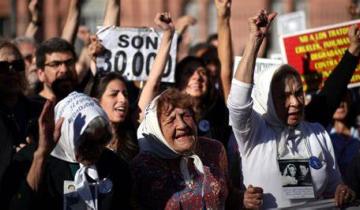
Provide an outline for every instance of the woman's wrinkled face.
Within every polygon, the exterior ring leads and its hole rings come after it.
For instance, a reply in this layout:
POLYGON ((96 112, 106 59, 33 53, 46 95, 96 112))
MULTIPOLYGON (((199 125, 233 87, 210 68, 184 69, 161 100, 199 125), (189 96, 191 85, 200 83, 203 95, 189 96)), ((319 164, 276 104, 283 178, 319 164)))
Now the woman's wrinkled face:
POLYGON ((124 82, 118 79, 115 79, 108 83, 108 84, 103 94, 100 99, 100 104, 105 111, 111 123, 119 123, 124 122, 125 119, 127 115, 129 107, 128 95, 126 86, 124 82))
POLYGON ((295 126, 302 120, 304 105, 305 104, 303 88, 302 84, 300 80, 294 77, 287 77, 284 81, 280 81, 274 84, 272 91, 272 96, 274 105, 278 118, 284 123, 289 126, 295 126))
POLYGON ((207 86, 208 82, 208 78, 206 74, 206 69, 202 67, 198 67, 194 72, 189 79, 187 84, 185 88, 185 92, 191 96, 194 97, 199 97, 204 96, 207 92, 208 88, 207 86))
POLYGON ((83 164, 84 165, 90 165, 95 163, 100 157, 105 148, 106 144, 107 145, 111 138, 111 134, 110 130, 103 127, 97 127, 94 135, 88 134, 84 136, 81 137, 80 144, 77 149, 76 156, 76 158, 78 162, 83 164))
POLYGON ((177 152, 181 154, 185 154, 189 152, 193 151, 197 140, 196 125, 192 111, 187 109, 179 108, 174 108, 173 110, 167 111, 161 113, 159 119, 160 127, 164 137, 168 144, 177 152))

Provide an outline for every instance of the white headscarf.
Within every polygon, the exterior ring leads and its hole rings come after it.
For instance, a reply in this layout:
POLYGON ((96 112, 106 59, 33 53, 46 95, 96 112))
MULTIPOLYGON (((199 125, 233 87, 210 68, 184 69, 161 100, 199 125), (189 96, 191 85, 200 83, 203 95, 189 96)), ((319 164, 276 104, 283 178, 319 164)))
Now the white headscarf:
POLYGON ((287 145, 287 139, 294 139, 296 146, 304 138, 307 136, 308 132, 305 128, 301 122, 294 128, 288 127, 285 123, 281 122, 277 115, 274 104, 272 96, 271 87, 271 83, 274 76, 281 68, 282 66, 278 68, 274 68, 266 71, 261 72, 258 76, 258 80, 255 85, 252 94, 254 104, 253 105, 253 109, 260 114, 269 126, 274 129, 277 135, 278 143, 278 149, 279 157, 285 156, 290 152, 287 145))
MULTIPOLYGON (((99 105, 90 97, 84 94, 76 92, 72 92, 65 98, 59 102, 57 104, 55 108, 55 123, 61 118, 65 118, 64 119, 61 129, 61 135, 59 141, 51 154, 52 156, 65 161, 73 163, 77 163, 75 153, 79 145, 79 138, 83 133, 91 121, 97 117, 101 117, 108 121, 107 115, 99 105)), ((96 192, 94 197, 92 196, 86 175, 90 176, 94 180, 95 180, 98 186, 104 188, 100 185, 104 182, 99 180, 97 170, 95 165, 85 166, 80 163, 80 167, 75 174, 74 181, 76 190, 88 206, 88 207, 97 210, 97 199, 96 192)))
POLYGON ((198 155, 194 153, 186 155, 180 154, 173 149, 167 142, 161 131, 158 119, 157 112, 157 104, 158 100, 161 95, 160 95, 153 99, 149 106, 146 108, 145 113, 144 119, 141 123, 137 131, 139 145, 140 151, 147 151, 163 159, 173 159, 181 156, 180 167, 180 171, 187 185, 193 182, 189 173, 187 161, 192 158, 194 165, 197 172, 198 173, 203 175, 202 192, 202 197, 204 194, 204 184, 205 180, 204 167, 202 162, 198 155))

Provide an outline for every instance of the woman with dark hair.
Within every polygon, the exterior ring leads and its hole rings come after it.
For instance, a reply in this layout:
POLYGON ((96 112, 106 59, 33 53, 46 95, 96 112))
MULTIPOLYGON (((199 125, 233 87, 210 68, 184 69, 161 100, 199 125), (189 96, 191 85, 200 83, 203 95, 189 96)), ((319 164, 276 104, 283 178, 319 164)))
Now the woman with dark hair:
POLYGON ((342 177, 346 177, 346 169, 355 155, 356 155, 360 147, 360 143, 359 134, 357 131, 357 129, 352 126, 352 121, 354 121, 354 115, 351 111, 352 105, 352 97, 351 92, 349 89, 333 116, 333 122, 329 129, 328 128, 329 133, 334 149, 336 160, 340 170, 342 177))
POLYGON ((296 175, 297 169, 295 165, 293 164, 288 164, 284 170, 282 176, 282 182, 283 186, 290 185, 296 185, 298 184, 298 180, 296 179, 296 175))
POLYGON ((199 136, 204 136, 221 141, 226 146, 230 132, 230 128, 228 125, 228 111, 224 102, 223 95, 215 89, 215 87, 211 81, 210 73, 205 64, 201 58, 193 57, 190 56, 185 58, 177 64, 175 77, 176 83, 176 88, 189 95, 195 100, 194 109, 197 115, 198 127, 198 132, 199 136))
POLYGON ((112 130, 113 136, 110 142, 107 147, 119 155, 123 159, 128 162, 138 153, 138 149, 134 124, 131 121, 129 102, 128 97, 128 93, 125 80, 119 73, 115 72, 111 72, 101 77, 95 84, 95 92, 93 96, 99 100, 99 103, 106 113, 110 121, 111 126, 112 130))
POLYGON ((238 144, 238 148, 242 158, 242 168, 245 185, 255 184, 262 189, 262 193, 252 194, 253 206, 265 208, 277 208, 292 207, 305 201, 327 198, 334 198, 334 205, 341 206, 349 203, 355 199, 355 194, 350 188, 342 183, 341 176, 339 172, 330 138, 325 129, 318 123, 311 123, 304 120, 305 101, 301 77, 297 70, 290 66, 285 64, 276 69, 270 69, 259 74, 256 80, 254 80, 254 66, 260 46, 268 31, 272 21, 277 13, 268 13, 262 9, 257 15, 248 19, 249 37, 242 59, 238 67, 232 82, 228 102, 231 123, 238 144), (312 186, 305 195, 296 191, 290 191, 282 185, 280 166, 282 161, 293 162, 305 161, 310 167, 312 186))

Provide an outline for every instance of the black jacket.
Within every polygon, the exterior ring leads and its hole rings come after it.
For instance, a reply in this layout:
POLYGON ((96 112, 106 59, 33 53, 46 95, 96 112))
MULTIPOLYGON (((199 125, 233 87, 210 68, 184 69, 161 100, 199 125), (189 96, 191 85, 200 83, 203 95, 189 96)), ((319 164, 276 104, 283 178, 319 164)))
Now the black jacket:
MULTIPOLYGON (((64 179, 74 181, 74 168, 78 168, 78 164, 66 162, 51 156, 48 159, 44 171, 43 180, 39 192, 36 193, 27 185, 25 175, 21 181, 16 193, 13 194, 9 209, 26 210, 24 209, 44 210, 48 209, 57 210, 63 210, 64 179)), ((123 209, 131 209, 130 202, 132 182, 129 170, 128 165, 110 150, 105 150, 96 164, 98 174, 100 179, 107 178, 111 180, 113 185, 112 190, 108 193, 98 193, 98 210, 123 209)))

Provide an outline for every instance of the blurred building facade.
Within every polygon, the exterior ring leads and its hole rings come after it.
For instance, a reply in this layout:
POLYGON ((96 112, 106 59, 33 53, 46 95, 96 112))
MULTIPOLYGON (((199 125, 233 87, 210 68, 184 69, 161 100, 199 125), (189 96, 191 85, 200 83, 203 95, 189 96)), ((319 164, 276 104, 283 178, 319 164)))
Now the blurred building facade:
MULTIPOLYGON (((247 18, 257 13, 259 9, 264 8, 270 11, 275 11, 282 14, 300 10, 304 10, 306 15, 307 28, 310 28, 337 23, 350 20, 350 16, 348 10, 351 0, 254 0, 250 1, 246 0, 232 0, 232 20, 231 20, 234 49, 236 54, 240 54, 247 38, 247 18)), ((120 24, 123 26, 135 27, 146 26, 154 26, 153 19, 156 13, 160 11, 169 11, 175 21, 180 16, 187 14, 193 16, 198 20, 197 24, 189 29, 190 36, 193 43, 205 41, 208 35, 216 32, 216 9, 213 0, 121 0, 121 7, 120 24)), ((27 7, 30 0, 0 0, 0 35, 6 37, 12 37, 24 34, 26 27, 30 20, 27 7)), ((44 39, 59 35, 64 24, 70 0, 41 0, 43 15, 43 22, 41 32, 43 40, 44 39)), ((105 8, 106 0, 85 0, 82 12, 81 23, 90 27, 94 33, 97 25, 101 25, 105 8)), ((276 52, 278 50, 276 46, 272 46, 276 52)), ((273 40, 277 35, 273 33, 273 40)))

